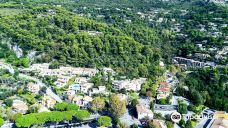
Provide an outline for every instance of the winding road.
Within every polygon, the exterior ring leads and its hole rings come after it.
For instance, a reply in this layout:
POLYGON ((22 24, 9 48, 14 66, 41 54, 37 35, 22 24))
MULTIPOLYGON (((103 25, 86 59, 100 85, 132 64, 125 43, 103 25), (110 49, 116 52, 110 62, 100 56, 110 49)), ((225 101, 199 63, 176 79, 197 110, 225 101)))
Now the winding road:
MULTIPOLYGON (((46 95, 47 95, 55 99, 56 101, 61 103, 62 101, 62 99, 56 94, 44 83, 40 80, 34 77, 32 77, 21 73, 20 72, 19 77, 35 81, 40 87, 46 87, 46 95)), ((6 69, 12 74, 16 73, 15 72, 13 68, 10 64, 6 64, 2 61, 0 61, 0 69, 1 67, 6 69)))
POLYGON ((31 80, 35 81, 40 87, 46 87, 46 94, 51 97, 55 99, 57 102, 61 103, 62 101, 62 99, 56 94, 44 83, 40 80, 34 77, 32 77, 21 73, 20 72, 19 77, 31 80))

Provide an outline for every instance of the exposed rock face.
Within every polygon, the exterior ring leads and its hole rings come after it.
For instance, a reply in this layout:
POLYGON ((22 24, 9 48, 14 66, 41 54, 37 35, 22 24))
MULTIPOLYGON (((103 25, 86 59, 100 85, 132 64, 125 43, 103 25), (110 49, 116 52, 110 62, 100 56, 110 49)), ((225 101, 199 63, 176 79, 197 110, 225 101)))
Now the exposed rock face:
POLYGON ((11 39, 12 38, 3 38, 2 40, 1 38, 1 43, 6 44, 7 44, 10 49, 13 50, 17 57, 19 58, 23 56, 23 51, 18 45, 13 43, 11 39))
POLYGON ((17 45, 13 45, 15 46, 12 46, 12 49, 15 53, 18 58, 22 57, 23 56, 23 52, 21 48, 17 45))
POLYGON ((37 51, 30 51, 27 56, 29 58, 30 62, 34 61, 34 60, 36 56, 37 51))

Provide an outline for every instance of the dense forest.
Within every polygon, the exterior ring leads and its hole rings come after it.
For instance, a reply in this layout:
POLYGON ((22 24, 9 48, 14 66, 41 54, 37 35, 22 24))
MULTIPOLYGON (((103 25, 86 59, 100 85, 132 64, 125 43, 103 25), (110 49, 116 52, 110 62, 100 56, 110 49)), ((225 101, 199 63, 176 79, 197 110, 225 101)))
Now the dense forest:
POLYGON ((220 68, 216 69, 200 69, 195 72, 190 73, 186 76, 180 75, 180 79, 182 79, 184 83, 181 85, 185 85, 177 88, 177 94, 181 95, 185 97, 186 97, 192 101, 194 105, 198 106, 199 105, 206 104, 204 105, 208 106, 213 109, 222 110, 228 111, 228 83, 227 85, 228 79, 228 75, 227 77, 228 72, 227 68, 220 68), (188 89, 184 88, 184 86, 188 86, 188 89))
POLYGON ((19 44, 25 54, 32 50, 42 52, 41 57, 36 60, 38 62, 52 62, 53 59, 58 61, 61 64, 69 64, 73 66, 90 67, 99 67, 103 66, 116 68, 117 66, 123 75, 125 74, 130 77, 144 76, 149 76, 159 75, 161 71, 158 66, 160 58, 159 50, 158 51, 150 45, 144 45, 138 42, 133 38, 128 36, 123 32, 113 26, 76 16, 76 15, 62 8, 52 7, 39 7, 28 11, 25 11, 19 15, 15 16, 5 16, 1 17, 0 26, 3 34, 3 38, 11 38, 12 42, 19 44))

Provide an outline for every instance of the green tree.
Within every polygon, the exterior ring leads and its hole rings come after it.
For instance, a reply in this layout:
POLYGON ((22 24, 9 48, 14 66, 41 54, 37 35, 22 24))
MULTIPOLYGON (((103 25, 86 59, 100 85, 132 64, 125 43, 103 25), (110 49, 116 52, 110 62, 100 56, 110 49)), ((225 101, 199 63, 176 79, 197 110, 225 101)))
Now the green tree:
POLYGON ((22 114, 20 113, 15 113, 17 114, 12 114, 14 115, 10 116, 10 120, 13 121, 17 121, 15 120, 22 116, 22 114))
POLYGON ((79 110, 75 112, 74 115, 75 116, 77 120, 82 121, 82 120, 90 117, 90 113, 86 110, 79 110))
POLYGON ((154 111, 154 104, 152 100, 150 103, 150 107, 151 111, 154 111))
POLYGON ((158 103, 162 105, 166 105, 167 104, 167 100, 165 99, 159 99, 158 103))
POLYGON ((101 126, 107 127, 111 125, 112 119, 110 117, 106 116, 102 116, 98 119, 98 123, 100 127, 101 126))
POLYGON ((95 97, 92 102, 91 109, 92 107, 92 110, 96 111, 100 111, 104 109, 105 105, 105 102, 103 98, 99 97, 95 97))
POLYGON ((173 128, 174 126, 173 122, 169 121, 166 121, 167 128, 173 128))
POLYGON ((152 119, 150 122, 149 120, 148 127, 149 128, 157 128, 157 127, 152 119))
POLYGON ((185 125, 185 121, 182 119, 181 119, 178 124, 180 125, 178 126, 184 127, 185 125))
POLYGON ((135 106, 139 103, 137 99, 133 99, 131 102, 131 106, 133 107, 137 107, 135 106))
POLYGON ((1 127, 4 123, 4 121, 1 117, 0 119, 0 125, 1 127))
POLYGON ((185 128, 193 128, 193 126, 191 120, 188 120, 185 125, 185 128))
POLYGON ((119 97, 117 96, 119 95, 111 95, 110 98, 109 102, 110 100, 110 109, 112 113, 115 117, 119 117, 123 115, 125 113, 126 109, 126 101, 121 101, 119 97))
POLYGON ((64 102, 60 103, 55 104, 54 109, 58 111, 67 111, 74 110, 78 110, 79 108, 76 104, 64 102))
POLYGON ((58 69, 60 65, 58 61, 54 61, 49 65, 49 69, 58 69))
POLYGON ((68 105, 68 103, 64 102, 60 103, 55 104, 54 109, 60 111, 65 111, 68 105))
POLYGON ((192 91, 190 95, 191 95, 191 100, 193 103, 194 104, 197 106, 200 105, 204 104, 203 103, 203 98, 199 92, 194 90, 195 91, 192 91))
POLYGON ((188 111, 187 108, 188 107, 187 104, 183 103, 184 102, 179 102, 178 107, 178 112, 180 112, 182 114, 187 114, 188 111))
POLYGON ((7 99, 3 102, 7 105, 5 106, 11 107, 13 102, 13 100, 11 99, 7 99))
POLYGON ((67 107, 66 105, 66 109, 67 111, 76 110, 74 111, 79 110, 79 106, 75 104, 71 103, 68 103, 67 107))

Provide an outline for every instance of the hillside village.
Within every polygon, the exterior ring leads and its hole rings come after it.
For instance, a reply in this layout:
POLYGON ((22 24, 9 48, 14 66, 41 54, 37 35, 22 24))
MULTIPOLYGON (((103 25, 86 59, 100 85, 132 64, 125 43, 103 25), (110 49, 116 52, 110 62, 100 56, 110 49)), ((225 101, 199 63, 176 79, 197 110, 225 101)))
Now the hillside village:
MULTIPOLYGON (((130 126, 133 125, 138 125, 140 126, 144 124, 147 118, 154 119, 159 127, 166 128, 166 124, 163 119, 164 118, 173 113, 180 111, 180 107, 192 104, 189 100, 183 97, 174 95, 176 86, 179 82, 175 75, 169 72, 165 72, 163 78, 158 85, 156 91, 156 97, 150 98, 151 92, 147 92, 145 96, 141 95, 140 91, 147 82, 147 78, 121 79, 119 80, 115 79, 116 72, 110 68, 97 69, 87 68, 76 68, 68 66, 61 66, 57 69, 50 69, 48 63, 44 63, 42 64, 33 64, 28 68, 23 68, 19 69, 19 77, 27 78, 21 89, 22 93, 18 93, 18 89, 16 93, 4 100, 4 104, 11 107, 10 112, 12 115, 17 114, 26 114, 32 110, 39 113, 45 112, 49 112, 56 108, 56 105, 66 103, 71 103, 76 105, 81 109, 89 110, 93 107, 94 103, 93 101, 98 97, 103 98, 107 103, 109 95, 116 95, 120 101, 124 101, 126 104, 126 109, 120 117, 120 121, 130 126), (111 87, 98 84, 91 79, 101 77, 106 82, 110 81, 111 87), (49 77, 55 79, 51 85, 46 84, 44 77, 49 77), (54 95, 48 94, 47 88, 53 91, 54 95), (135 107, 135 110, 131 110, 135 107)), ((198 120, 197 127, 208 127, 211 125, 217 125, 221 120, 211 120, 209 117, 208 120, 202 119, 198 120)), ((205 115, 212 116, 222 112, 206 108, 201 112, 205 115)), ((103 111, 91 113, 90 118, 94 117, 98 118, 107 112, 103 111)), ((191 111, 187 111, 185 119, 186 120, 195 113, 191 111)), ((12 68, 1 62, 1 69, 8 70, 8 69, 4 67, 12 68)), ((14 124, 10 121, 3 126, 6 127, 14 124)), ((8 82, 1 81, 2 84, 8 84, 8 82)), ((61 122, 58 126, 65 126, 61 122)))
POLYGON ((100 0, 94 1, 74 1, 48 2, 44 0, 44 2, 32 2, 8 3, 0 5, 0 26, 2 30, 0 48, 0 124, 1 128, 22 127, 52 127, 101 128, 106 127, 113 128, 228 128, 227 112, 228 108, 227 96, 228 84, 228 28, 228 11, 226 7, 227 0, 193 1, 171 1, 167 0, 149 1, 118 1, 107 1, 100 0), (1 10, 8 9, 12 12, 12 8, 19 12, 9 17, 3 17, 1 10))

